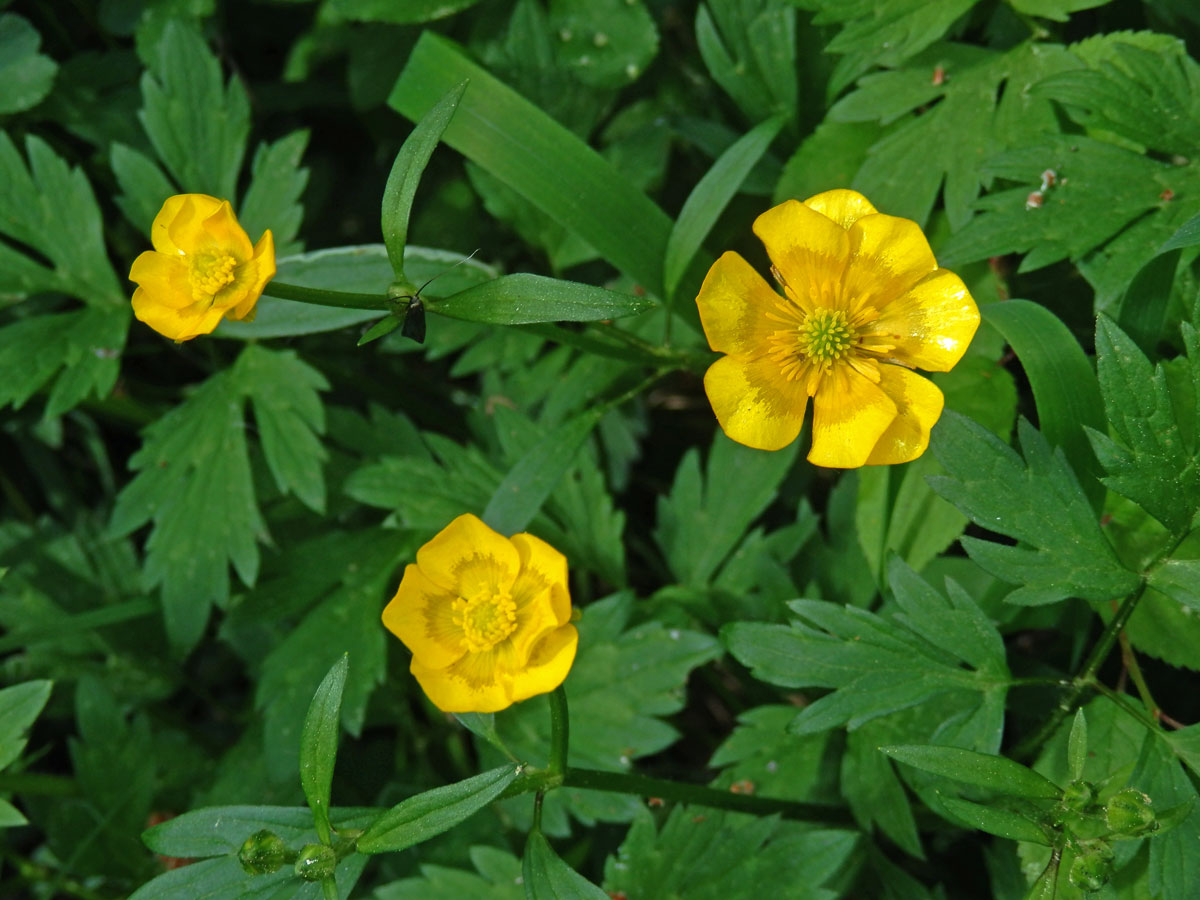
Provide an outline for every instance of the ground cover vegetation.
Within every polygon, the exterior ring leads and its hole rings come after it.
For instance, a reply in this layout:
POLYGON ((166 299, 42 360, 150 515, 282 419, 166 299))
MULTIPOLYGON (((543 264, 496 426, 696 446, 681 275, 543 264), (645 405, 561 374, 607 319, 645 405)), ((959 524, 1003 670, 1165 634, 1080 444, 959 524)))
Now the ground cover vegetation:
POLYGON ((1200 896, 1200 70, 1200 10, 1189 0, 55 0, 0 4, 0 820, 0 895, 13 898, 497 900, 834 900, 838 897, 1165 900, 1200 896))

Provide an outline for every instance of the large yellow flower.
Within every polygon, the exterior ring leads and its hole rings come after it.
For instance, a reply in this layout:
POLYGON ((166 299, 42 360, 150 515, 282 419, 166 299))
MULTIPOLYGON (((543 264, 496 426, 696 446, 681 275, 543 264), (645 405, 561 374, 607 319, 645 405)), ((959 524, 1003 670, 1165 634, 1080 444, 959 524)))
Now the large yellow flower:
POLYGON ((264 287, 276 272, 273 237, 268 229, 253 247, 246 232, 241 228, 229 203, 204 194, 182 194, 168 198, 153 222, 151 236, 154 250, 143 252, 134 262, 128 277, 139 285, 131 300, 135 316, 155 330, 177 342, 212 332, 225 314, 236 320, 250 316, 264 287))
POLYGON ((791 443, 801 431, 808 397, 813 397, 813 445, 807 459, 818 465, 842 468, 907 462, 921 455, 944 405, 941 390, 911 370, 947 371, 962 357, 978 326, 979 312, 962 280, 938 266, 920 227, 911 220, 880 214, 865 197, 851 190, 832 190, 799 202, 791 199, 759 216, 753 226, 773 263, 772 272, 784 292, 782 297, 737 253, 725 252, 710 269, 697 298, 702 325, 712 349, 727 354, 710 367, 703 383, 722 430, 732 439, 758 449, 777 450, 791 443))
POLYGON ((577 630, 569 623, 571 612, 565 556, 543 541, 524 532, 507 539, 468 513, 457 518, 417 552, 417 562, 407 566, 399 588, 382 613, 383 624, 412 651, 411 671, 434 704, 446 712, 494 712, 534 695, 551 691, 563 682, 573 662, 578 642, 577 630))

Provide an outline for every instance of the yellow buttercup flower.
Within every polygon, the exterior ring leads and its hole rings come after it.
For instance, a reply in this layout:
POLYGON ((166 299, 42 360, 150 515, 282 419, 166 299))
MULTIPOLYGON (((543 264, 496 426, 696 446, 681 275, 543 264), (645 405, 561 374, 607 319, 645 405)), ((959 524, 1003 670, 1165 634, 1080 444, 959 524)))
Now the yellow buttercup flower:
POLYGON ((413 655, 410 669, 432 702, 445 712, 495 712, 534 695, 549 692, 561 684, 573 663, 578 641, 577 629, 569 623, 571 612, 565 556, 543 541, 525 532, 506 539, 471 514, 459 516, 417 552, 417 562, 407 566, 399 588, 382 613, 383 625, 405 643, 413 655))
POLYGON ((817 465, 846 468, 907 462, 921 455, 944 405, 942 392, 912 368, 946 372, 960 360, 978 327, 979 311, 960 277, 938 266, 920 226, 909 220, 879 213, 865 197, 851 190, 832 190, 803 201, 789 200, 757 217, 753 227, 773 263, 772 272, 784 292, 781 297, 738 253, 726 252, 711 268, 696 300, 711 349, 726 354, 705 373, 705 389, 722 429, 731 439, 758 449, 775 450, 789 445, 800 433, 808 398, 813 397, 813 445, 807 459, 817 465))
POLYGON ((273 238, 268 229, 254 246, 240 225, 229 203, 204 194, 184 194, 168 197, 152 224, 151 238, 155 250, 143 252, 132 264, 129 278, 139 285, 131 300, 136 318, 176 342, 212 332, 224 316, 239 320, 251 317, 259 296, 276 271, 273 238))

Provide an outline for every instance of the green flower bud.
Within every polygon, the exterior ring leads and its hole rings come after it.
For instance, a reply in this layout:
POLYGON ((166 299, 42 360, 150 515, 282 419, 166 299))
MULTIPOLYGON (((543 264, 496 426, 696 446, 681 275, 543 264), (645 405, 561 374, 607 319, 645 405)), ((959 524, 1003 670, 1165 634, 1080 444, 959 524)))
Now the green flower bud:
POLYGON ((265 828, 249 836, 239 850, 238 857, 244 871, 250 875, 261 875, 272 874, 293 858, 282 839, 265 828))
POLYGON ((337 865, 337 855, 333 848, 322 844, 308 844, 302 848, 296 860, 294 870, 296 875, 306 881, 313 882, 318 882, 333 876, 337 865))
POLYGON ((1092 804, 1096 798, 1096 791, 1091 783, 1082 780, 1078 780, 1070 783, 1064 790, 1062 800, 1063 804, 1071 810, 1082 811, 1092 804))
POLYGON ((1114 854, 1106 842, 1098 840, 1079 845, 1078 854, 1072 862, 1068 875, 1069 880, 1072 885, 1086 892, 1097 892, 1107 884, 1113 873, 1112 859, 1114 854))
POLYGON ((1137 835, 1157 829, 1157 824, 1151 800, 1145 793, 1132 788, 1127 788, 1114 795, 1105 806, 1105 818, 1108 826, 1112 832, 1129 836, 1137 835))

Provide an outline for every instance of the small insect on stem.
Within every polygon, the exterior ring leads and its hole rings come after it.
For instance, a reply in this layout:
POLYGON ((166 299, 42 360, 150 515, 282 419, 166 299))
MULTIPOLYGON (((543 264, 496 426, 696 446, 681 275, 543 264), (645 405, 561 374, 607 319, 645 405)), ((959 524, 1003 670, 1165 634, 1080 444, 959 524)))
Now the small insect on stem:
POLYGON ((421 294, 432 282, 473 258, 475 254, 479 252, 478 248, 462 259, 448 269, 438 273, 429 279, 414 293, 410 295, 401 295, 393 299, 397 301, 408 300, 401 332, 402 336, 409 338, 420 344, 425 342, 426 332, 425 307, 421 300, 421 294))

